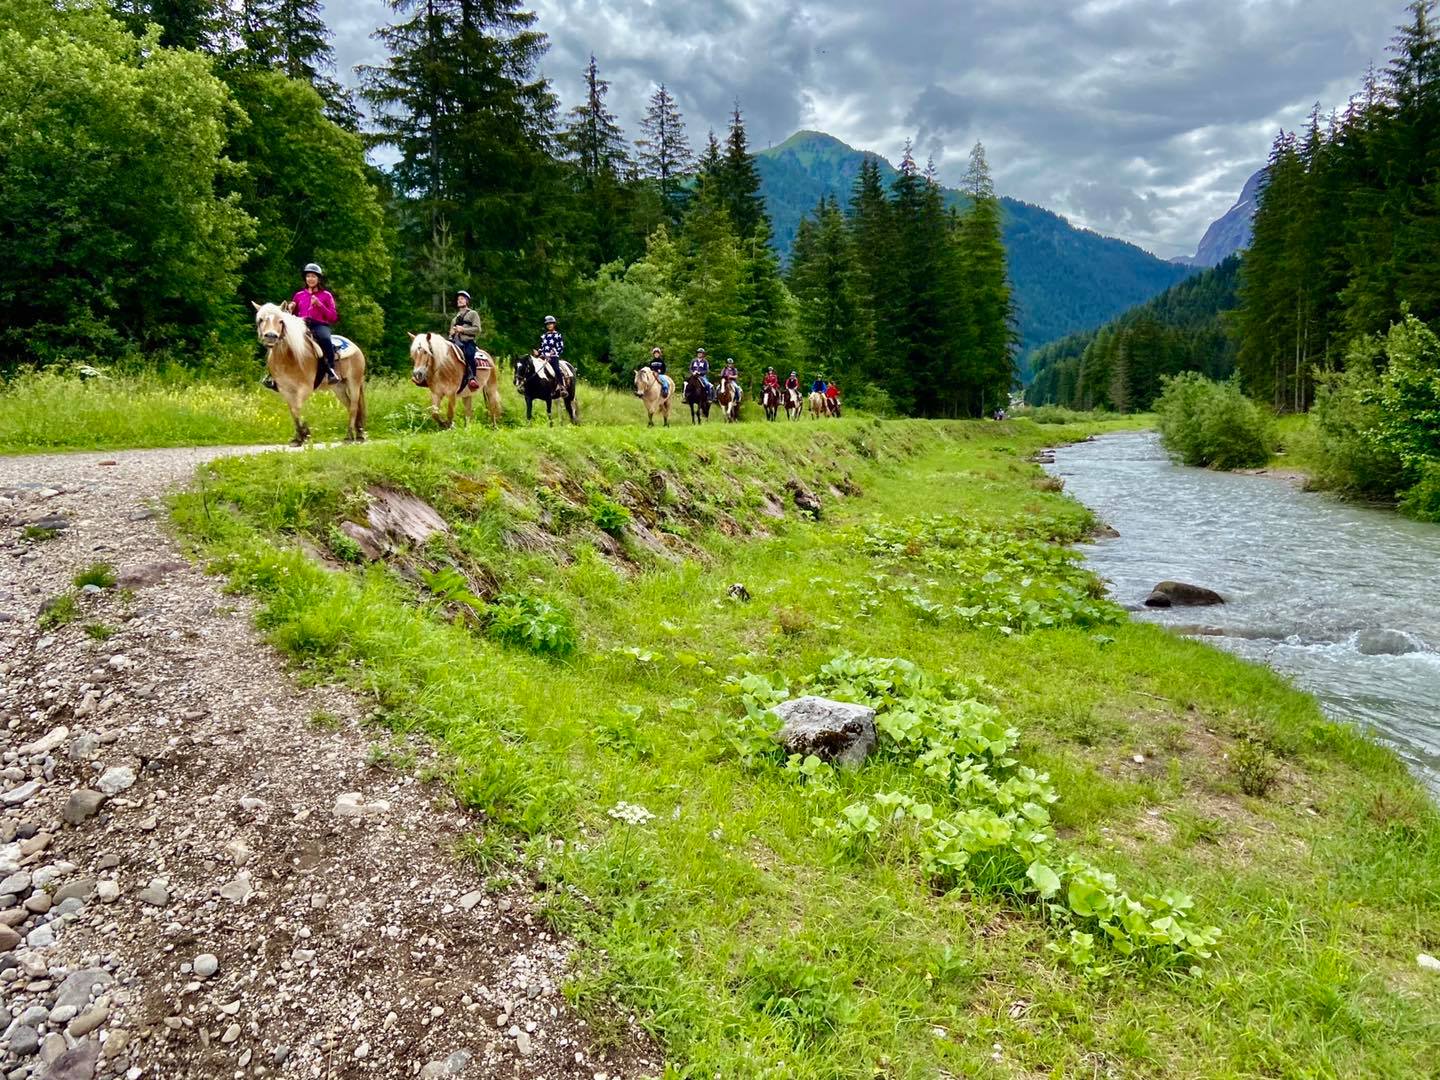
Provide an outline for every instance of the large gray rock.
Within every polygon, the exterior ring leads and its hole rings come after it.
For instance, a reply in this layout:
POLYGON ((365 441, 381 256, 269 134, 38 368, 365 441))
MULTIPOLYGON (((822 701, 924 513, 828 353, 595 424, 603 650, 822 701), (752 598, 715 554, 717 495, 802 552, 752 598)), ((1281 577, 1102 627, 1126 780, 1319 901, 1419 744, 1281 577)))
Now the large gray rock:
POLYGON ((1425 646, 1419 639, 1412 635, 1396 629, 1367 629, 1357 632, 1355 639, 1357 651, 1364 655, 1403 655, 1423 651, 1425 646))
POLYGON ((87 1040, 68 1050, 52 1064, 46 1076, 46 1080, 90 1080, 94 1077, 100 1054, 101 1047, 98 1041, 91 1039, 87 1040))
POLYGON ((782 720, 783 727, 776 737, 789 753, 814 756, 838 766, 859 766, 876 746, 875 710, 865 706, 836 701, 816 696, 807 696, 781 703, 772 709, 782 720))
POLYGON ((1222 604, 1226 602, 1221 595, 1210 589, 1181 582, 1167 580, 1157 584, 1144 602, 1146 606, 1166 608, 1173 606, 1205 606, 1222 604))

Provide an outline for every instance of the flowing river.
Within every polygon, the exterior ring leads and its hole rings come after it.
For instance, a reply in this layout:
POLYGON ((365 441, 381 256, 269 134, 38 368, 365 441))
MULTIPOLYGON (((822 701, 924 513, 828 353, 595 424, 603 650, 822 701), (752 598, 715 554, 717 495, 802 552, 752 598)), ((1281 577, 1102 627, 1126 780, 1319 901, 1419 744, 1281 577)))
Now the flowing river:
POLYGON ((1067 492, 1088 506, 1121 535, 1080 547, 1090 567, 1110 582, 1113 598, 1128 606, 1138 605, 1158 581, 1172 579, 1212 588, 1228 599, 1224 606, 1141 610, 1135 617, 1194 634, 1245 657, 1267 664, 1319 699, 1328 715, 1368 728, 1405 758, 1435 794, 1440 788, 1440 526, 1409 521, 1392 512, 1349 505, 1328 496, 1302 492, 1282 479, 1216 472, 1173 465, 1152 433, 1125 433, 1059 448, 1048 471, 1064 479, 1067 492))

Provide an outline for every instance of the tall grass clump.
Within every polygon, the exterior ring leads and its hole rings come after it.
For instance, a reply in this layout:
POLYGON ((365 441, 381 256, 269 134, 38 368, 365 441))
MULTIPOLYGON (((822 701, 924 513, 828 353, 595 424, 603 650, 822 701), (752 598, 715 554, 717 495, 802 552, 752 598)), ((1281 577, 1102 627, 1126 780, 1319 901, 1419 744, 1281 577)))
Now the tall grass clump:
POLYGON ((1163 392, 1154 404, 1162 443, 1169 452, 1185 464, 1224 470, 1263 466, 1268 462, 1274 446, 1273 422, 1261 407, 1246 397, 1235 382, 1217 382, 1195 372, 1188 372, 1165 379, 1163 392))

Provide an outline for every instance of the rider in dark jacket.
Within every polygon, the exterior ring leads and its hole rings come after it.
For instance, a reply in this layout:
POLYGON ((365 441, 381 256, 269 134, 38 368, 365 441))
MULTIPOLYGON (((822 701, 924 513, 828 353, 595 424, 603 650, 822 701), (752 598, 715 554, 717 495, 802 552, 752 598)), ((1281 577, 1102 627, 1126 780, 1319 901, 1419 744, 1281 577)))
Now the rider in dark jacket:
POLYGON ((708 398, 713 399, 713 387, 709 378, 709 362, 704 348, 698 348, 695 357, 690 363, 690 374, 700 376, 708 398))
POLYGON ((649 362, 649 366, 658 375, 666 374, 667 368, 663 355, 663 350, 659 347, 654 347, 651 352, 651 358, 649 362))

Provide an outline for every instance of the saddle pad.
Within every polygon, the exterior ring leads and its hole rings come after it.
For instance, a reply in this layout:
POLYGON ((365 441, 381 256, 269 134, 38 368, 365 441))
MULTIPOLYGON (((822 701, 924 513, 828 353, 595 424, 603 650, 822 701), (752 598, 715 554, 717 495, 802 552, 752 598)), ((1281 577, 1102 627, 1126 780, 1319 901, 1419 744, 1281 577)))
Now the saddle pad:
POLYGON ((491 358, 482 352, 477 351, 475 361, 477 370, 490 370, 493 366, 493 362, 491 358))
POLYGON ((574 378, 574 370, 568 361, 561 360, 559 363, 561 373, 563 377, 570 378, 574 378))
POLYGON ((342 354, 354 347, 353 343, 348 339, 337 335, 332 335, 332 342, 337 354, 342 354))

